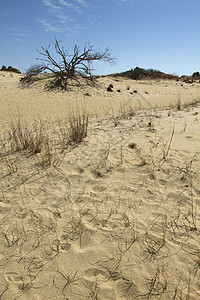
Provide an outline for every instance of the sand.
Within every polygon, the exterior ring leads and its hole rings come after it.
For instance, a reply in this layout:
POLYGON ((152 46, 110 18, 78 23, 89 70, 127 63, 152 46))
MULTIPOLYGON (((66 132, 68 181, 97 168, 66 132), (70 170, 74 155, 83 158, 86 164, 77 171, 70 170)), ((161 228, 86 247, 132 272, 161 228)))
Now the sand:
POLYGON ((90 87, 65 93, 59 92, 45 92, 39 84, 27 89, 19 88, 18 81, 22 75, 0 72, 0 128, 1 132, 0 173, 0 299, 66 299, 72 300, 93 299, 111 300, 128 299, 200 299, 200 247, 199 243, 200 225, 200 125, 199 121, 200 109, 200 83, 188 84, 178 81, 136 81, 106 77, 98 79, 99 83, 98 88, 90 87), (49 148, 45 148, 39 153, 34 154, 29 151, 11 151, 9 138, 10 122, 16 123, 19 119, 24 126, 29 126, 34 121, 42 126, 44 136, 48 134, 49 148), (83 108, 89 116, 87 135, 81 143, 64 144, 65 133, 71 111, 78 108, 80 112, 83 108), (113 92, 107 92, 106 87, 113 83, 113 92))

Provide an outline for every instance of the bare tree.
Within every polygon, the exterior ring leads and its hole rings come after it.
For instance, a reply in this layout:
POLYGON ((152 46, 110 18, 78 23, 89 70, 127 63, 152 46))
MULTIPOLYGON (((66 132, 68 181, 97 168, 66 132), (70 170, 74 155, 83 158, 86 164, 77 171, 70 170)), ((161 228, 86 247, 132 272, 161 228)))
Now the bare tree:
POLYGON ((69 50, 65 50, 60 44, 56 37, 53 43, 55 52, 54 57, 50 51, 50 42, 48 48, 41 47, 41 51, 37 52, 42 56, 37 60, 40 60, 41 64, 31 68, 22 79, 22 83, 25 83, 29 77, 29 82, 34 76, 34 82, 37 77, 35 76, 41 72, 46 71, 50 72, 50 79, 46 87, 47 89, 52 90, 57 89, 61 90, 68 91, 71 86, 80 86, 83 82, 83 80, 87 84, 94 82, 94 77, 92 76, 93 66, 93 62, 99 61, 103 61, 112 65, 115 63, 115 58, 111 57, 110 49, 108 48, 101 52, 93 49, 95 48, 88 43, 85 43, 84 49, 79 47, 80 46, 75 45, 71 54, 69 50))
POLYGON ((41 64, 34 64, 36 65, 31 65, 31 67, 26 70, 26 74, 28 75, 32 75, 34 76, 39 74, 45 70, 45 67, 41 64))
POLYGON ((31 65, 26 71, 25 76, 20 78, 20 82, 23 87, 28 87, 36 81, 45 79, 39 76, 38 75, 44 71, 45 71, 43 64, 34 64, 36 65, 31 65))

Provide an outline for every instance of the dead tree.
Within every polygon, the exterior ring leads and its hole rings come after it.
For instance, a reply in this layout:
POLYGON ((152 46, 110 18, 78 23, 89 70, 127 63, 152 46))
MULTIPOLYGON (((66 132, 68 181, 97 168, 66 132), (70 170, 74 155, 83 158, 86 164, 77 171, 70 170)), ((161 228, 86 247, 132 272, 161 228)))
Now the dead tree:
MULTIPOLYGON (((73 86, 80 86, 84 83, 89 84, 94 82, 94 76, 92 76, 93 66, 93 62, 99 61, 103 61, 112 65, 115 63, 115 58, 111 57, 111 54, 109 48, 107 48, 102 52, 96 51, 89 43, 85 43, 84 49, 79 47, 80 46, 75 45, 73 49, 72 53, 64 49, 64 47, 59 44, 62 43, 55 38, 53 43, 55 52, 53 57, 50 51, 50 42, 48 48, 41 47, 41 51, 38 51, 41 57, 37 59, 41 62, 40 67, 36 68, 38 72, 43 71, 48 71, 50 79, 46 85, 47 90, 55 90, 55 89, 67 91, 73 86)), ((26 74, 24 78, 28 75, 29 78, 36 75, 26 74)))
POLYGON ((38 75, 42 73, 45 69, 43 65, 41 64, 34 64, 36 65, 31 65, 31 67, 26 70, 25 77, 24 75, 21 79, 20 77, 20 82, 23 87, 28 87, 35 82, 39 80, 45 79, 39 76, 38 75))

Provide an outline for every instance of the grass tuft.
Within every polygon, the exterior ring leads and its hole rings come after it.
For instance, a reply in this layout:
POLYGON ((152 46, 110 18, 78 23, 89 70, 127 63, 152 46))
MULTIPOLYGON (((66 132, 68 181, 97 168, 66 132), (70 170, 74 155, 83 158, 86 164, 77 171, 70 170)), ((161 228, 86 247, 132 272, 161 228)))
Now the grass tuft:
POLYGON ((87 134, 89 117, 88 113, 85 111, 84 111, 81 113, 77 108, 77 111, 71 110, 70 114, 68 116, 69 127, 68 131, 69 137, 69 142, 72 143, 78 143, 82 142, 85 137, 86 139, 87 134))
POLYGON ((44 128, 42 123, 40 122, 38 123, 35 121, 32 128, 30 127, 19 119, 16 123, 12 122, 11 121, 11 126, 9 131, 8 133, 8 137, 10 144, 10 150, 13 151, 21 151, 26 150, 30 153, 32 154, 39 153, 42 151, 43 146, 45 142, 44 133, 44 128))

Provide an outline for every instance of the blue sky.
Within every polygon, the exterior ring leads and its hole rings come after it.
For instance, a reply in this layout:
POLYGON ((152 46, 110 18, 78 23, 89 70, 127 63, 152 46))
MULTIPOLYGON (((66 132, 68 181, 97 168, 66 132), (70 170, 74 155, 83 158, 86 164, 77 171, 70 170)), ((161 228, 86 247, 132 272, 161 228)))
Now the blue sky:
POLYGON ((117 59, 116 66, 111 66, 101 62, 95 64, 96 74, 106 74, 124 71, 137 67, 158 69, 164 72, 181 75, 185 74, 190 75, 196 71, 200 71, 200 0, 0 0, 0 36, 1 40, 0 53, 0 65, 12 66, 16 68, 22 67, 27 68, 31 65, 36 63, 36 58, 40 56, 37 52, 41 46, 47 47, 50 41, 57 37, 66 49, 72 49, 75 43, 83 47, 85 42, 89 42, 99 51, 105 49, 108 45, 111 49, 112 53, 117 59))

